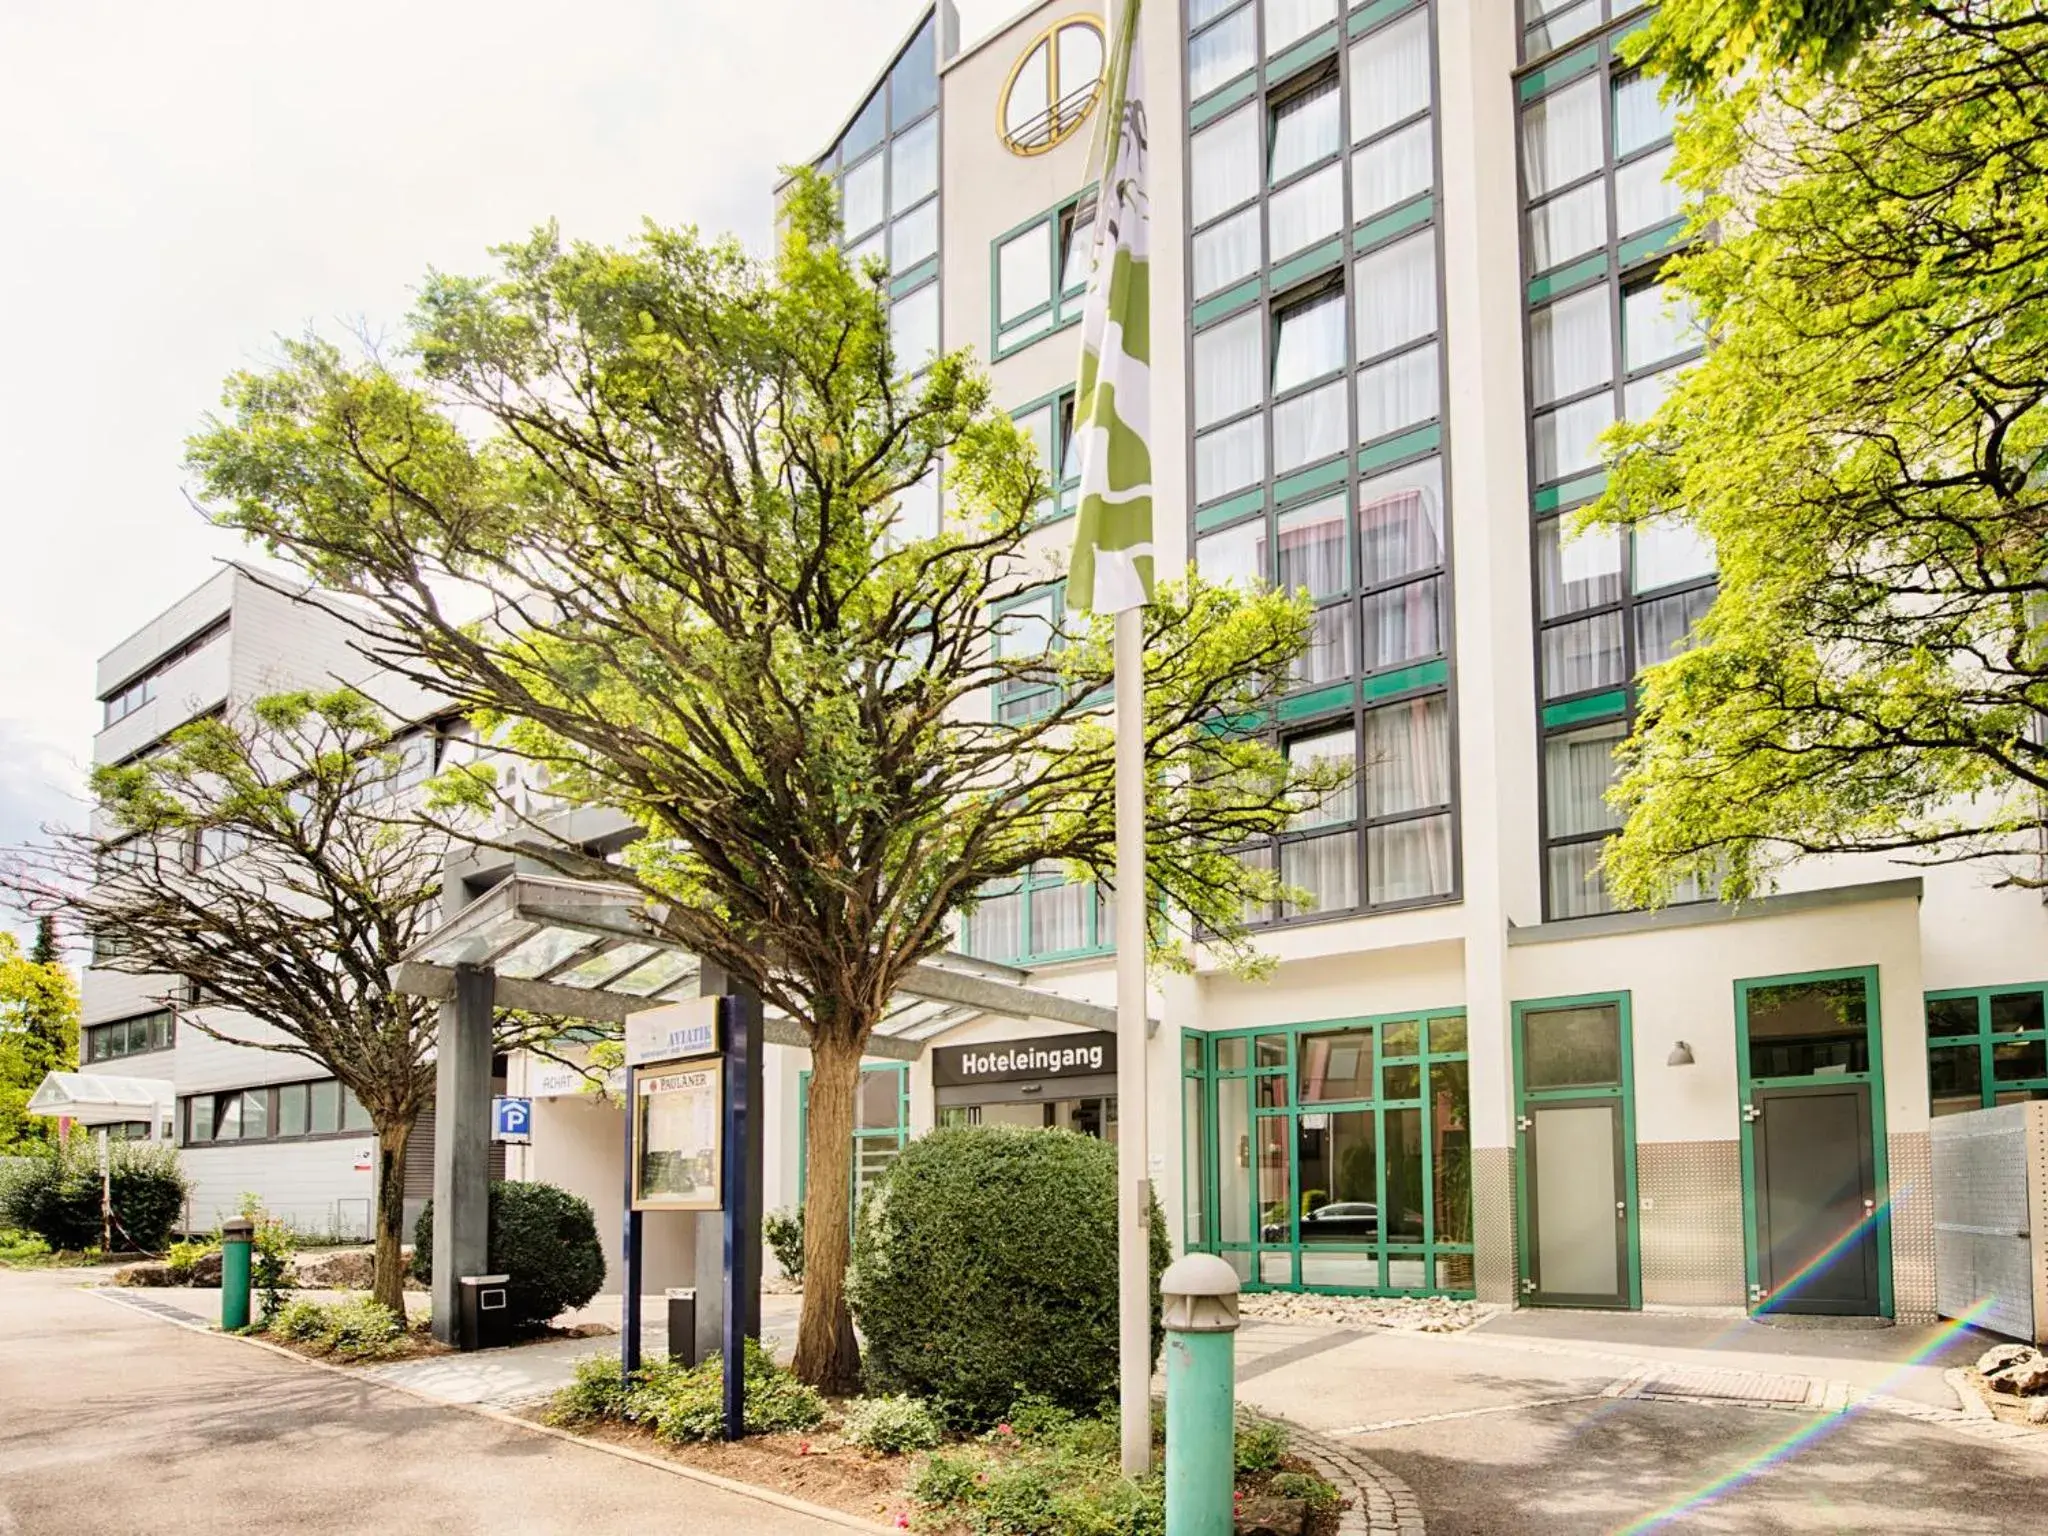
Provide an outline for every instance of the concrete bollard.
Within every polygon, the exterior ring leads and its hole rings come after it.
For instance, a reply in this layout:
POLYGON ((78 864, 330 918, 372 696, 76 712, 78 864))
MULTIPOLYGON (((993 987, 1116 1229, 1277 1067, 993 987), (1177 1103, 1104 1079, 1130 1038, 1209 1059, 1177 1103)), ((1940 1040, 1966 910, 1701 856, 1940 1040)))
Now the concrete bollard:
POLYGON ((221 1326, 224 1331, 239 1331, 247 1328, 250 1321, 253 1223, 244 1217, 227 1221, 222 1228, 221 1326))
POLYGON ((1235 1271, 1219 1256, 1196 1253, 1177 1260, 1161 1277, 1162 1318, 1165 1334, 1166 1430, 1166 1536, 1231 1536, 1234 1524, 1235 1451, 1234 1334, 1239 1324, 1239 1282, 1235 1271))

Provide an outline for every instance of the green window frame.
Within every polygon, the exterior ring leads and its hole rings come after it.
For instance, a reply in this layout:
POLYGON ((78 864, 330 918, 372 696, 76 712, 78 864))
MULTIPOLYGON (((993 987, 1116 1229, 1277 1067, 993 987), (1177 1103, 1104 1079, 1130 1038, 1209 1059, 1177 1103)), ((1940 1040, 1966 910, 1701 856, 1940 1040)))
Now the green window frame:
MULTIPOLYGON (((993 604, 990 610, 990 642, 992 654, 999 661, 1005 658, 1005 637, 1015 632, 1012 616, 1022 609, 1042 606, 1050 631, 1043 651, 1014 651, 1012 655, 1053 655, 1063 648, 1066 617, 1066 581, 1061 580, 1036 587, 993 604)), ((1062 686, 1056 672, 1048 671, 999 680, 992 689, 992 719, 1002 724, 1026 724, 1053 712, 1058 706, 1062 686)))
MULTIPOLYGON (((852 1156, 849 1163, 849 1222, 857 1218, 862 1197, 874 1177, 907 1145, 909 1138, 909 1064, 903 1062, 863 1063, 860 1086, 856 1090, 852 1156), (895 1079, 895 1119, 892 1125, 862 1125, 860 1116, 867 1097, 862 1091, 871 1077, 880 1080, 889 1075, 895 1079)), ((807 1188, 810 1084, 812 1072, 807 1068, 799 1073, 799 1116, 798 1203, 801 1207, 807 1188)))
POLYGON ((1051 492, 1039 501, 1034 517, 1040 525, 1060 520, 1077 513, 1081 466, 1073 435, 1076 390, 1070 386, 1015 407, 1009 414, 1014 424, 1032 433, 1051 492))
POLYGON ((1091 185, 998 236, 990 245, 991 357, 998 360, 1080 321, 1087 284, 1087 243, 1093 222, 1096 189, 1091 185), (1005 305, 1004 286, 1006 271, 1027 284, 1043 277, 1043 299, 1031 294, 1014 306, 1005 305))
POLYGON ((1115 947, 1113 898, 1093 880, 1073 880, 1059 866, 1040 864, 1018 879, 993 883, 978 893, 977 910, 964 920, 956 950, 968 956, 1028 967, 1113 953, 1115 947), (1038 942, 1045 929, 1055 922, 1067 927, 1078 915, 1080 943, 1063 945, 1038 942), (1010 906, 998 909, 1006 920, 1000 923, 989 921, 991 903, 1013 903, 1016 912, 1014 925, 1008 921, 1010 906), (991 931, 1013 931, 1019 939, 1015 945, 988 942, 991 931), (1053 911, 1055 901, 1062 907, 1072 902, 1079 912, 1053 911))
POLYGON ((1191 1191, 1200 1187, 1200 1207, 1184 1238, 1188 1250, 1219 1253, 1238 1269, 1245 1290, 1365 1295, 1475 1295, 1469 1047, 1466 1010, 1456 1008, 1283 1024, 1191 1035, 1183 1050, 1183 1094, 1199 1104, 1198 1138, 1183 1139, 1184 1176, 1191 1191), (1251 1241, 1222 1243, 1220 1106, 1227 1094, 1243 1094, 1251 1146, 1257 1146, 1264 1121, 1283 1121, 1287 1148, 1286 1185, 1292 1194, 1302 1194, 1299 1150, 1303 1131, 1324 1130, 1336 1114, 1370 1115, 1376 1207, 1388 1210, 1387 1118, 1412 1112, 1420 1146, 1419 1181, 1407 1195, 1420 1206, 1421 1237, 1390 1240, 1382 1226, 1371 1240, 1304 1244, 1299 1211, 1273 1208, 1261 1198, 1255 1165, 1246 1168, 1251 1241), (1301 1040, 1331 1032, 1372 1035, 1371 1094, 1352 1098, 1316 1097, 1303 1102, 1301 1040), (1311 1257, 1347 1255, 1376 1271, 1376 1283, 1332 1283, 1306 1277, 1304 1253, 1311 1257), (1439 1229, 1446 1217, 1465 1237, 1445 1236, 1439 1229), (1265 1233, 1284 1226, 1286 1239, 1267 1240, 1265 1233), (1326 1124, 1303 1126, 1304 1117, 1321 1118, 1326 1124))
POLYGON ((1931 1113, 1941 1115, 2032 1099, 2048 1098, 2048 984, 2013 985, 1928 991, 1924 997, 1931 1113))

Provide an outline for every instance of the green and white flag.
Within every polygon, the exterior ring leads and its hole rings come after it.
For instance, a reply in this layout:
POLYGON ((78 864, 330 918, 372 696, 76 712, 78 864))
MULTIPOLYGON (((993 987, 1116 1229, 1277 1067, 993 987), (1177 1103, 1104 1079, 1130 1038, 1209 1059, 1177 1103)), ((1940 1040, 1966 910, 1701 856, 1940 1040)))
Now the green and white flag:
POLYGON ((1067 594, 1068 606, 1093 612, 1117 612, 1149 603, 1153 585, 1153 497, 1149 442, 1150 337, 1149 212, 1144 180, 1147 136, 1136 0, 1126 0, 1107 71, 1105 109, 1096 162, 1103 165, 1091 244, 1091 274, 1085 302, 1074 430, 1080 465, 1080 505, 1067 594))

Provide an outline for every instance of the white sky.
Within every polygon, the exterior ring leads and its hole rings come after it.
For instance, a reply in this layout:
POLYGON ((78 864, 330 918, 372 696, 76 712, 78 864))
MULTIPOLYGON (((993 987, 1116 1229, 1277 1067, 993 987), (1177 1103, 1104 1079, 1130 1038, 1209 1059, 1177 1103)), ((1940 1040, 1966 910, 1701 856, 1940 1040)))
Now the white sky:
MULTIPOLYGON (((734 232, 764 247, 776 168, 819 151, 927 0, 591 0, 572 6, 525 0, 359 0, 346 7, 204 1, 9 0, 0 7, 0 280, 11 336, 0 385, 0 846, 20 843, 48 820, 82 821, 77 792, 98 720, 95 659, 243 547, 206 526, 183 498, 182 446, 234 368, 264 364, 272 337, 356 323, 394 331, 424 270, 485 271, 487 249, 553 216, 571 237, 624 239, 644 217, 734 232)), ((970 42, 1008 17, 1018 0, 960 0, 962 40, 970 42)))

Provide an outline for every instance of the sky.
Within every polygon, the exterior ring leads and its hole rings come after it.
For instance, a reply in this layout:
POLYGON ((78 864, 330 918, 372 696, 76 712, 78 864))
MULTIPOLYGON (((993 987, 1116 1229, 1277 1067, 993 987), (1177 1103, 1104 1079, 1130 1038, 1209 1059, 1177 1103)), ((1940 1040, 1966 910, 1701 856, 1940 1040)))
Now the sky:
MULTIPOLYGON (((646 219, 732 231, 765 250, 777 167, 822 151, 928 0, 586 0, 574 7, 531 0, 361 0, 342 8, 266 3, 10 0, 0 7, 0 291, 9 298, 0 410, 0 847, 18 845, 47 823, 82 823, 81 783, 99 721, 95 660, 237 553, 240 541, 209 528, 187 500, 181 448, 235 369, 266 365, 279 335, 395 332, 425 271, 486 271, 488 248, 554 218, 572 238, 624 240, 646 219)), ((1004 21, 1018 0, 960 0, 961 38, 969 43, 1004 21)))

